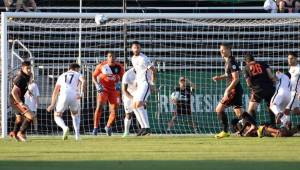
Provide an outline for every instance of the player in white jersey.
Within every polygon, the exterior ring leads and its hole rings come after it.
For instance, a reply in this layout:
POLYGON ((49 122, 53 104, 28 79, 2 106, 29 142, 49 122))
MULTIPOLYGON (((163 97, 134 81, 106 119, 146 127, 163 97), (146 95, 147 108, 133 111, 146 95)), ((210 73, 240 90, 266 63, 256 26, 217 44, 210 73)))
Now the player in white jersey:
POLYGON ((133 66, 136 72, 136 76, 137 88, 136 92, 133 97, 133 110, 136 115, 140 115, 140 116, 145 128, 140 128, 142 129, 138 132, 137 136, 141 136, 150 134, 150 128, 147 111, 145 108, 145 104, 150 94, 150 89, 153 84, 154 86, 154 83, 156 79, 156 69, 153 64, 147 56, 142 53, 141 52, 141 47, 139 42, 138 41, 134 41, 131 48, 133 53, 133 55, 131 59, 132 63, 133 66), (150 71, 152 73, 151 78, 153 80, 148 80, 148 75, 150 71))
POLYGON ((75 139, 77 140, 79 139, 80 113, 80 99, 83 94, 85 87, 85 80, 83 76, 79 73, 80 67, 77 63, 71 63, 68 71, 59 76, 52 95, 51 104, 47 109, 49 112, 53 110, 56 104, 54 115, 54 119, 58 126, 63 129, 63 140, 67 140, 69 132, 69 128, 65 124, 62 118, 63 112, 69 108, 71 112, 72 121, 75 133, 75 139), (78 87, 80 83, 80 88, 78 87))
MULTIPOLYGON (((129 128, 131 124, 132 119, 133 105, 133 100, 134 92, 136 91, 137 85, 135 80, 136 76, 136 72, 135 72, 134 68, 132 68, 130 69, 124 73, 122 80, 122 99, 126 116, 125 115, 124 124, 124 133, 122 137, 125 137, 129 135, 129 128)), ((139 115, 136 115, 138 122, 140 122, 141 121, 139 115)))
POLYGON ((295 114, 300 114, 299 103, 300 105, 300 66, 298 63, 296 54, 292 52, 291 51, 288 55, 288 63, 290 67, 289 70, 289 72, 291 76, 291 98, 289 103, 286 108, 285 113, 287 116, 291 112, 295 114))
POLYGON ((290 101, 291 95, 290 91, 291 89, 291 85, 289 75, 284 74, 281 72, 277 71, 276 74, 276 78, 277 80, 276 85, 276 89, 275 93, 272 98, 270 104, 270 108, 274 114, 276 118, 276 122, 277 124, 281 122, 281 123, 284 127, 288 122, 290 118, 289 119, 289 115, 285 115, 283 114, 285 109, 290 101))
POLYGON ((35 133, 37 133, 37 109, 39 101, 39 98, 40 94, 39 89, 37 85, 33 79, 31 79, 28 85, 27 93, 26 91, 24 98, 25 96, 25 103, 28 107, 30 111, 31 110, 33 114, 33 124, 35 133))

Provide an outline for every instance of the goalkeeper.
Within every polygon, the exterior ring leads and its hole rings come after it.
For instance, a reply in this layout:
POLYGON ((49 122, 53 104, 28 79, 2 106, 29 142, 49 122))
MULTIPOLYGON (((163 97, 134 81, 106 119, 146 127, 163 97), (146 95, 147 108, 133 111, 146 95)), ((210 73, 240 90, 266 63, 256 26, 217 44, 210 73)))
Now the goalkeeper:
POLYGON ((109 119, 105 127, 106 134, 110 137, 112 133, 112 129, 111 127, 114 121, 115 121, 116 115, 120 101, 120 87, 121 89, 120 81, 124 73, 124 68, 119 62, 115 61, 116 58, 112 52, 108 52, 106 61, 104 61, 97 65, 96 69, 94 71, 92 76, 92 80, 96 87, 97 91, 97 100, 96 98, 97 104, 96 109, 94 115, 94 124, 93 135, 97 135, 99 123, 103 106, 108 102, 109 104, 109 108, 110 112, 109 119))
POLYGON ((197 126, 193 119, 191 111, 191 96, 194 89, 196 88, 194 83, 191 82, 191 81, 184 77, 180 77, 179 80, 179 87, 176 87, 175 91, 172 93, 171 98, 172 103, 174 103, 176 107, 175 112, 173 112, 173 116, 171 120, 168 123, 167 133, 171 133, 171 129, 174 125, 175 121, 176 121, 177 117, 181 117, 186 116, 188 120, 188 124, 193 126, 194 133, 197 133, 197 126), (187 84, 188 82, 188 86, 187 84))

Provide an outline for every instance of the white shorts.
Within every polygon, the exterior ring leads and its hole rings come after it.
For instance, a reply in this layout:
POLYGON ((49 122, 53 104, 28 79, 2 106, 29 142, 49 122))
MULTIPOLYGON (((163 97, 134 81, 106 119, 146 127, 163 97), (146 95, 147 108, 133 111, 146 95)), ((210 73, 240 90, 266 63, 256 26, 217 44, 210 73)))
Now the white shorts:
POLYGON ((122 98, 124 107, 125 113, 129 113, 133 112, 133 105, 132 107, 133 103, 133 100, 128 98, 125 94, 122 96, 122 98))
POLYGON ((298 94, 295 92, 291 92, 291 96, 290 101, 287 106, 286 108, 292 110, 296 109, 294 108, 299 108, 299 106, 300 102, 298 98, 298 94))
POLYGON ((143 101, 141 102, 146 102, 150 94, 150 85, 145 81, 142 82, 137 84, 137 88, 133 97, 133 101, 136 102, 143 101))
POLYGON ((70 109, 71 112, 78 112, 78 111, 80 108, 80 99, 78 95, 74 95, 70 96, 69 96, 62 95, 58 96, 58 99, 56 105, 56 110, 54 111, 61 113, 63 113, 65 110, 70 109))
POLYGON ((280 92, 282 91, 278 92, 278 94, 276 91, 272 98, 270 103, 271 107, 273 105, 279 106, 277 107, 279 108, 281 112, 283 112, 289 103, 291 98, 291 94, 288 92, 282 92, 284 91, 280 92))

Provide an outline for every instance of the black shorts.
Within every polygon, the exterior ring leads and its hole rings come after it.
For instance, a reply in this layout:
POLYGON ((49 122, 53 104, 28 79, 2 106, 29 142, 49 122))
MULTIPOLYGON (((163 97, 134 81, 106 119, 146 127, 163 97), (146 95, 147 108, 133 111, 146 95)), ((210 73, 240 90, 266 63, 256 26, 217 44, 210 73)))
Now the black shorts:
POLYGON ((259 103, 263 100, 265 100, 265 101, 269 107, 269 105, 271 100, 275 92, 275 88, 273 86, 272 88, 266 89, 262 91, 258 92, 252 91, 251 94, 250 101, 253 102, 259 103))
POLYGON ((243 104, 242 100, 243 92, 242 90, 236 89, 232 89, 231 94, 229 95, 227 100, 221 99, 220 103, 221 103, 227 107, 233 106, 235 108, 242 108, 243 104))

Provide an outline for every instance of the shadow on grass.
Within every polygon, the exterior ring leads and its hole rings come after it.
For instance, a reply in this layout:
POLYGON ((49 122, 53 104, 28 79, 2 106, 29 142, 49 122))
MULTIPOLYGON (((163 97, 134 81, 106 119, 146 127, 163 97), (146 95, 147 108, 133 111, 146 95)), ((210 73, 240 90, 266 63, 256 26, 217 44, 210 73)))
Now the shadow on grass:
POLYGON ((135 170, 232 170, 236 169, 241 170, 299 170, 300 166, 300 162, 287 162, 265 161, 242 161, 220 160, 212 160, 178 161, 155 161, 153 160, 145 161, 98 161, 93 161, 0 161, 0 170, 51 170, 90 170, 94 169, 109 170, 128 170, 126 169, 135 170))

